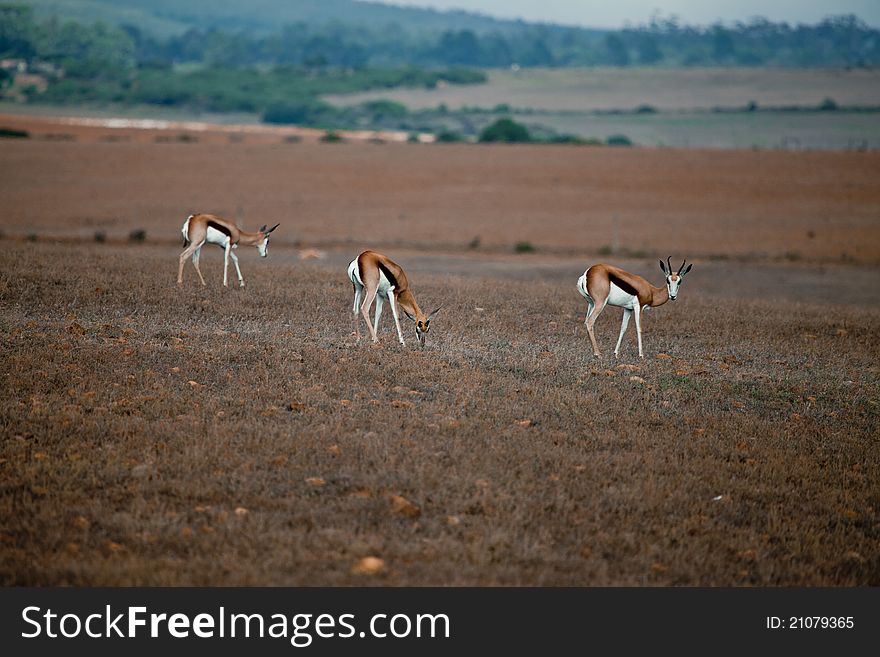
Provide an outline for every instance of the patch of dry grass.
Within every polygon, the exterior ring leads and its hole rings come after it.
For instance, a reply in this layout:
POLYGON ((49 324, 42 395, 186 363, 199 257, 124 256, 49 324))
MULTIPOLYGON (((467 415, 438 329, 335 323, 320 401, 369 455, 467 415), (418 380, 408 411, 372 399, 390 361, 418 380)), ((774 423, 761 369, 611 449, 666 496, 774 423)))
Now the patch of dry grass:
MULTIPOLYGON (((202 259, 209 288, 199 288, 189 264, 182 292, 173 285, 177 250, 161 246, 80 246, 73 276, 69 245, 6 243, 6 265, 0 275, 2 382, 0 476, 0 579, 5 585, 672 585, 880 585, 880 488, 878 315, 856 309, 825 313, 815 306, 734 302, 720 308, 694 294, 647 315, 645 322, 646 361, 638 362, 631 333, 620 361, 591 359, 582 323, 582 302, 572 286, 533 282, 525 301, 521 284, 497 279, 490 285, 455 277, 411 278, 416 295, 427 304, 444 301, 424 351, 408 327, 408 347, 396 346, 387 313, 380 348, 353 342, 346 274, 281 261, 243 262, 248 289, 220 289, 216 262, 202 259), (372 573, 357 566, 368 555, 383 559, 384 567, 372 573)), ((611 354, 620 316, 609 311, 598 323, 601 346, 611 354)))

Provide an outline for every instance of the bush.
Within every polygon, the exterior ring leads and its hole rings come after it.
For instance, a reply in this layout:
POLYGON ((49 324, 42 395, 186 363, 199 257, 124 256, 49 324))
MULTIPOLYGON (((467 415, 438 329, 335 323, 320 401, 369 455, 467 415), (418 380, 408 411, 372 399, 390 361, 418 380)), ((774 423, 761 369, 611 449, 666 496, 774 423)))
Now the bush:
POLYGON ((436 135, 436 142, 450 143, 463 141, 463 137, 458 133, 449 130, 445 130, 436 135))
POLYGON ((523 241, 515 243, 514 250, 517 253, 533 253, 536 249, 530 242, 526 241, 523 241))
POLYGON ((818 111, 837 111, 839 108, 838 104, 831 97, 826 97, 818 106, 818 111))
POLYGON ((508 118, 502 118, 483 129, 479 136, 479 142, 495 142, 514 143, 531 142, 531 135, 526 127, 508 118))
POLYGON ((324 133, 320 139, 321 142, 328 143, 339 143, 344 141, 343 137, 334 131, 331 130, 324 133))
POLYGON ((586 143, 584 139, 576 135, 566 134, 560 134, 558 135, 554 135, 547 139, 547 143, 558 144, 571 144, 582 145, 586 143))
POLYGON ((146 230, 142 229, 134 229, 129 234, 129 240, 133 242, 140 243, 146 241, 146 230))
POLYGON ((327 119, 333 115, 334 110, 332 106, 319 100, 310 98, 297 101, 271 104, 263 114, 262 120, 266 123, 283 124, 313 125, 327 119))
POLYGON ((0 127, 0 138, 29 138, 30 136, 29 132, 22 130, 4 127, 0 127))
POLYGON ((632 146, 633 144, 631 140, 625 135, 619 134, 609 136, 606 140, 606 144, 612 146, 632 146))
POLYGON ((362 103, 360 107, 364 110, 372 115, 374 121, 378 121, 387 118, 397 119, 404 118, 408 115, 408 108, 403 104, 398 102, 387 100, 376 100, 362 103))

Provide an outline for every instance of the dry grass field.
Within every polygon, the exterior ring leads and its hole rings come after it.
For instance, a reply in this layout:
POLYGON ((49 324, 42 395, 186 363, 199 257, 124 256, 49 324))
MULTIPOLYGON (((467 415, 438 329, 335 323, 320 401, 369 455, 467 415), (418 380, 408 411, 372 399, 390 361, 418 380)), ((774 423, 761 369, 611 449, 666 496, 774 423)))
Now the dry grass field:
POLYGON ((442 105, 453 110, 478 107, 488 110, 504 104, 513 109, 515 120, 533 126, 543 126, 561 133, 604 140, 613 135, 624 134, 637 144, 652 146, 718 148, 877 150, 880 146, 880 123, 875 112, 713 112, 713 108, 742 108, 754 101, 760 108, 781 107, 815 108, 828 97, 842 107, 877 107, 880 103, 880 73, 870 70, 763 68, 595 68, 491 70, 488 83, 480 85, 449 85, 431 89, 397 89, 327 97, 336 105, 350 105, 383 98, 403 103, 411 109, 432 109, 442 105), (631 113, 643 105, 656 109, 657 113, 631 113), (607 113, 613 109, 624 113, 607 113))
POLYGON ((0 152, 4 265, 0 270, 0 577, 3 585, 880 585, 880 342, 877 156, 869 153, 728 153, 564 148, 444 147, 339 144, 175 143, 5 141, 0 152), (605 359, 591 357, 575 280, 610 237, 611 215, 619 213, 621 242, 638 257, 601 256, 660 282, 654 251, 695 260, 678 301, 646 313, 645 360, 638 360, 632 331, 619 361, 611 357, 621 311, 608 308, 596 325, 605 359), (382 248, 405 267, 422 306, 444 305, 422 350, 406 320, 408 345, 397 346, 386 309, 379 347, 355 340, 345 263, 366 246, 382 248), (267 261, 245 251, 240 260, 249 287, 222 289, 220 250, 206 251, 201 263, 209 286, 201 289, 188 262, 183 289, 174 286, 181 219, 194 208, 232 212, 244 205, 247 225, 282 220, 267 261), (326 251, 324 259, 301 261, 301 245, 326 251), (512 244, 532 240, 538 253, 514 255, 512 244), (383 560, 376 573, 357 567, 367 555, 383 560), (146 228, 145 243, 127 243, 129 229, 146 228), (93 242, 95 230, 106 230, 107 242, 93 242))
MULTIPOLYGON (((6 242, 7 263, 1 275, 3 389, 0 416, 4 432, 0 462, 0 577, 5 585, 352 584, 443 585, 880 585, 880 488, 878 318, 876 310, 739 300, 720 305, 684 286, 680 301, 647 314, 645 361, 637 360, 631 334, 621 360, 593 361, 580 325, 583 305, 570 283, 518 281, 429 275, 411 266, 414 289, 425 304, 444 302, 425 349, 396 346, 387 315, 380 347, 358 344, 351 335, 350 290, 343 272, 294 262, 293 251, 275 249, 268 262, 243 257, 249 288, 222 290, 217 252, 202 259, 211 286, 199 288, 190 269, 182 292, 173 285, 176 250, 168 246, 80 245, 72 262, 70 245, 6 242), (352 571, 366 555, 382 558, 385 570, 371 576, 352 571)), ((597 328, 606 354, 615 340, 620 313, 606 311, 597 328)))
POLYGON ((108 136, 130 137, 133 141, 90 141, 5 140, 0 149, 0 192, 5 203, 0 228, 7 236, 46 235, 91 239, 98 230, 109 238, 125 239, 132 229, 146 229, 148 239, 178 243, 180 225, 191 211, 217 212, 235 219, 240 208, 245 228, 282 222, 274 243, 300 242, 318 246, 347 245, 354 250, 364 245, 459 251, 478 239, 482 250, 510 252, 522 241, 545 253, 575 255, 605 253, 617 240, 619 249, 634 254, 758 260, 778 259, 879 265, 880 152, 771 152, 533 146, 291 143, 254 141, 207 141, 156 143, 150 133, 105 131, 108 136))
POLYGON ((429 90, 417 89, 401 89, 328 96, 328 100, 338 104, 352 104, 388 97, 415 109, 432 108, 444 103, 451 108, 470 106, 489 108, 504 103, 516 108, 561 111, 632 109, 643 104, 650 104, 659 110, 708 109, 715 107, 741 107, 752 101, 764 106, 816 105, 828 96, 841 105, 880 105, 880 72, 864 69, 718 68, 637 68, 596 67, 592 68, 527 69, 490 71, 488 83, 480 85, 448 85, 429 90))

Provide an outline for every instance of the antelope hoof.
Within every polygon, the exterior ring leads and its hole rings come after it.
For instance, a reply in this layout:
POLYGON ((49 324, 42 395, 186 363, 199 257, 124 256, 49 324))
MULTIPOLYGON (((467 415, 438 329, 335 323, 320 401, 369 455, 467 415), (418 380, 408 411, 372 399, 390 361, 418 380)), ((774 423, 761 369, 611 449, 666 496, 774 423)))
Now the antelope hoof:
POLYGON ((240 283, 240 287, 245 287, 245 285, 244 281, 241 281, 240 283))

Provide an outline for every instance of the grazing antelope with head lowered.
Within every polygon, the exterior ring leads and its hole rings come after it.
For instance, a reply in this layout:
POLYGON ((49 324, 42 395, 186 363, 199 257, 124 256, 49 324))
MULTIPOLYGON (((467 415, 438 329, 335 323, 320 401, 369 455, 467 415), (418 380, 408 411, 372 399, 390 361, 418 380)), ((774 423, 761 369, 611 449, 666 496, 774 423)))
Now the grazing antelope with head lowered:
POLYGON ((617 358, 624 334, 628 326, 630 316, 634 316, 637 331, 639 356, 643 359, 641 324, 641 312, 664 304, 668 301, 676 301, 682 278, 691 270, 692 265, 686 266, 684 261, 677 272, 673 272, 668 258, 666 263, 660 262, 660 267, 666 278, 666 287, 654 287, 646 279, 610 265, 600 264, 591 266, 578 280, 577 286, 580 293, 587 299, 588 307, 585 322, 595 357, 601 357, 593 329, 595 321, 607 304, 623 308, 623 315, 620 333, 614 353, 617 358))
MULTIPOLYGON (((409 288, 408 281, 403 269, 384 255, 371 251, 365 251, 348 265, 348 276, 352 283, 355 295, 353 309, 356 324, 358 310, 362 315, 370 333, 373 343, 378 342, 377 331, 384 300, 389 300, 400 343, 405 344, 400 325, 397 307, 401 307, 409 319, 415 323, 416 336, 424 347, 431 320, 440 309, 439 307, 428 315, 423 313, 409 288), (372 325, 369 318, 369 310, 375 298, 376 303, 375 318, 372 325)), ((358 340, 361 332, 357 331, 358 340)))
POLYGON ((270 229, 263 225, 258 232, 249 232, 241 230, 231 222, 215 215, 198 213, 189 216, 182 227, 185 248, 179 259, 178 285, 182 285, 185 260, 191 255, 193 264, 203 286, 206 284, 199 267, 200 252, 204 243, 215 244, 224 248, 224 268, 223 285, 228 287, 228 260, 232 258, 241 287, 245 286, 236 254, 232 251, 240 245, 255 246, 261 257, 268 257, 269 234, 281 224, 277 224, 270 229))

